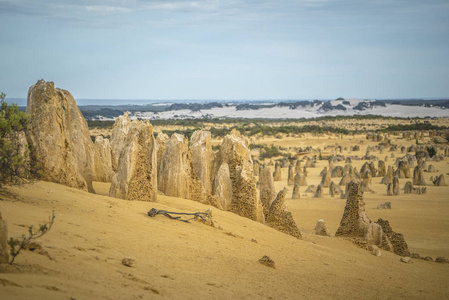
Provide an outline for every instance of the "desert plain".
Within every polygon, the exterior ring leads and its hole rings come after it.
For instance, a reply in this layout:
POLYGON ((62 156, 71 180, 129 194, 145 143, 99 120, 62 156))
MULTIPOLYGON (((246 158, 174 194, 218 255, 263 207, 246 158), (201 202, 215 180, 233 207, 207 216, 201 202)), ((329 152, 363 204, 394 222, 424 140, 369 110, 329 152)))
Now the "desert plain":
MULTIPOLYGON (((357 246, 348 238, 334 236, 342 217, 346 201, 338 196, 331 197, 327 188, 323 188, 323 198, 314 198, 312 193, 306 193, 307 186, 300 186, 300 199, 291 199, 293 186, 287 184, 288 167, 283 167, 281 181, 275 181, 276 193, 287 187, 287 206, 303 236, 298 239, 258 222, 212 207, 213 227, 194 220, 187 224, 161 215, 151 218, 146 213, 152 208, 176 212, 203 212, 211 207, 195 201, 158 194, 157 202, 131 201, 109 197, 110 182, 93 182, 96 194, 45 181, 6 187, 0 190, 0 203, 3 220, 7 221, 9 237, 19 237, 27 232, 29 226, 45 223, 54 210, 56 216, 53 228, 38 241, 42 248, 38 251, 22 251, 12 266, 3 265, 0 274, 0 299, 320 299, 449 299, 449 264, 413 258, 411 263, 402 263, 399 256, 383 249, 379 257, 357 246), (324 219, 331 236, 315 235, 314 227, 318 219, 324 219), (274 269, 258 262, 266 254, 276 263, 274 269), (134 261, 131 267, 122 264, 122 260, 129 257, 134 261)), ((394 231, 402 233, 411 253, 417 253, 422 257, 449 257, 449 186, 433 186, 430 177, 449 173, 449 157, 439 161, 426 161, 435 167, 436 171, 423 173, 428 184, 426 194, 406 194, 401 190, 399 195, 388 196, 386 185, 380 183, 382 177, 372 177, 371 191, 363 194, 367 216, 373 221, 382 218, 388 220, 394 231), (377 209, 378 204, 391 202, 392 209, 377 209)), ((380 143, 366 139, 366 133, 345 135, 304 133, 300 135, 251 137, 251 142, 266 145, 275 145, 295 154, 298 147, 320 149, 323 156, 334 154, 335 146, 342 146, 341 156, 364 156, 368 147, 374 147, 380 143), (353 152, 352 147, 357 145, 361 148, 353 152)), ((328 161, 317 159, 314 168, 308 168, 307 185, 318 185, 321 180, 320 171, 329 165, 328 161)), ((393 165, 396 158, 404 156, 398 146, 393 152, 386 148, 381 155, 378 149, 370 152, 381 159, 388 157, 387 165, 393 165)), ((391 144, 408 147, 416 144, 416 139, 406 139, 399 133, 388 133, 391 144)), ((352 166, 360 170, 366 160, 352 159, 352 166)), ((426 133, 419 142, 429 146, 433 140, 426 133)), ((268 165, 280 157, 273 157, 259 162, 268 165)), ((448 125, 449 119, 434 119, 440 125, 448 125)), ((399 178, 401 189, 410 178, 399 178)), ((444 154, 442 145, 436 145, 439 156, 444 154)), ((345 166, 345 160, 334 162, 334 166, 345 166)), ((217 136, 212 142, 218 146, 222 141, 217 136)), ((382 119, 368 122, 382 126, 382 119)), ((252 152, 254 159, 260 154, 256 148, 252 152)), ((99 134, 99 130, 91 128, 91 135, 99 134)), ((338 120, 333 126, 343 126, 338 120)), ((306 154, 311 158, 317 152, 306 154)), ((337 184, 341 178, 332 178, 337 184)), ((163 129, 155 126, 156 133, 163 129)))

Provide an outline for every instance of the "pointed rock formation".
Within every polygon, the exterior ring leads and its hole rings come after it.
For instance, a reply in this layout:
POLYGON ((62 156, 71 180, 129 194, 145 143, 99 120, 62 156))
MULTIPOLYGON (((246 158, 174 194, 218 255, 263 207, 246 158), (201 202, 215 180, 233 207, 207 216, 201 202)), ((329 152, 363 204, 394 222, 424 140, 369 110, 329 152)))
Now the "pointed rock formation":
POLYGON ((365 210, 365 203, 364 203, 360 184, 351 181, 348 185, 348 195, 342 219, 335 235, 336 236, 364 237, 365 233, 365 229, 371 222, 367 216, 365 210))
POLYGON ((248 146, 248 142, 242 137, 238 131, 234 130, 224 138, 216 159, 216 165, 222 165, 225 161, 229 167, 230 176, 232 183, 232 199, 229 210, 237 214, 262 223, 264 220, 262 204, 257 196, 256 184, 254 179, 253 170, 253 164, 248 146))
POLYGON ((361 184, 361 188, 362 192, 371 191, 371 183, 372 179, 371 172, 368 168, 363 175, 362 183, 361 184))
POLYGON ((0 264, 5 264, 9 262, 9 249, 10 251, 7 241, 8 241, 7 226, 7 222, 2 220, 1 211, 0 213, 0 264))
POLYGON ((40 79, 36 84, 30 87, 28 94, 27 107, 26 111, 30 116, 30 129, 28 135, 28 143, 35 151, 37 158, 42 170, 44 180, 62 184, 75 188, 82 189, 90 192, 94 192, 92 181, 95 176, 95 164, 101 164, 100 159, 95 154, 95 147, 90 137, 87 123, 76 104, 74 98, 67 90, 55 89, 53 82, 47 82, 40 79))
POLYGON ((424 175, 423 168, 419 165, 414 168, 413 179, 413 184, 416 185, 426 186, 427 184, 424 178, 424 175))
POLYGON ((95 146, 101 164, 95 164, 102 168, 94 172, 98 175, 96 176, 98 181, 107 182, 111 182, 113 175, 114 177, 114 172, 112 166, 112 152, 109 141, 108 139, 104 139, 103 136, 96 136, 95 141, 95 146))
POLYGON ((264 214, 266 217, 270 208, 270 207, 276 196, 273 177, 269 167, 262 167, 260 171, 259 181, 260 183, 260 201, 262 202, 264 214))
POLYGON ((294 176, 295 178, 294 168, 293 164, 290 164, 289 166, 288 175, 287 184, 290 185, 294 185, 294 176))
POLYGON ((293 199, 300 199, 300 185, 297 183, 296 182, 293 189, 292 198, 293 199))
POLYGON ((214 195, 218 196, 219 201, 223 210, 229 210, 232 199, 232 183, 229 171, 229 167, 227 163, 223 163, 220 167, 215 178, 214 185, 214 195))
POLYGON ((317 187, 317 188, 313 197, 314 198, 322 198, 323 196, 322 186, 320 183, 317 187))
POLYGON ((326 171, 322 176, 322 179, 320 185, 322 185, 324 187, 329 187, 330 184, 332 180, 331 177, 331 173, 330 171, 326 171))
POLYGON ((273 174, 274 181, 282 181, 282 170, 280 165, 277 161, 275 165, 275 170, 273 174))
POLYGON ((336 177, 343 177, 343 167, 341 166, 337 166, 332 169, 331 177, 333 178, 336 177))
POLYGON ((301 238, 301 234, 292 216, 291 212, 288 211, 286 201, 285 203, 286 189, 282 189, 278 194, 270 207, 268 215, 266 219, 266 223, 277 230, 293 236, 297 238, 301 238))
POLYGON ((156 140, 157 146, 157 164, 158 168, 157 173, 159 179, 160 173, 160 168, 162 157, 163 152, 165 151, 166 143, 169 139, 169 136, 166 134, 161 132, 157 134, 156 140))
POLYGON ((384 233, 388 238, 392 245, 394 253, 401 256, 410 256, 410 254, 407 243, 406 243, 404 238, 402 234, 394 232, 391 227, 388 221, 389 220, 384 220, 380 218, 376 223, 380 225, 381 226, 384 233))
POLYGON ((331 236, 330 235, 323 219, 318 219, 320 220, 317 220, 315 228, 314 227, 315 233, 316 235, 329 236, 331 236))
POLYGON ((298 172, 295 176, 294 182, 295 184, 299 184, 301 186, 306 186, 308 185, 306 179, 307 178, 299 173, 298 172))
POLYGON ((380 177, 384 177, 386 174, 386 166, 384 161, 383 160, 379 160, 378 163, 378 171, 377 176, 380 177))
POLYGON ((394 172, 394 171, 392 166, 388 166, 388 169, 385 175, 381 181, 381 183, 387 185, 393 182, 394 172))
POLYGON ((404 186, 403 191, 404 189, 404 194, 409 194, 413 193, 413 185, 411 181, 407 181, 405 185, 404 186))
POLYGON ((440 174, 440 176, 438 176, 435 180, 434 184, 437 186, 446 186, 447 184, 445 182, 445 178, 444 174, 440 174))
POLYGON ((330 185, 329 186, 329 193, 331 197, 333 197, 342 193, 342 191, 340 187, 338 186, 332 181, 330 185))
POLYGON ((109 192, 110 196, 130 200, 157 202, 157 161, 156 144, 153 132, 153 127, 149 121, 139 121, 135 120, 130 126, 118 160, 117 170, 113 178, 109 192))
POLYGON ((398 178, 410 178, 411 176, 410 172, 409 163, 410 162, 401 160, 400 162, 399 160, 398 168, 396 171, 398 178))
POLYGON ((122 150, 125 144, 131 122, 127 111, 125 114, 117 118, 112 128, 111 136, 110 141, 110 145, 112 150, 111 154, 112 160, 112 165, 113 171, 117 171, 118 165, 118 161, 122 150))
POLYGON ((259 162, 258 160, 254 160, 253 163, 254 176, 259 176, 260 174, 260 167, 261 167, 259 162))
POLYGON ((192 160, 193 168, 195 173, 199 178, 203 184, 204 189, 207 194, 212 194, 212 178, 214 157, 214 153, 212 149, 211 140, 211 134, 209 131, 197 130, 192 134, 190 142, 190 149, 192 156, 192 160))

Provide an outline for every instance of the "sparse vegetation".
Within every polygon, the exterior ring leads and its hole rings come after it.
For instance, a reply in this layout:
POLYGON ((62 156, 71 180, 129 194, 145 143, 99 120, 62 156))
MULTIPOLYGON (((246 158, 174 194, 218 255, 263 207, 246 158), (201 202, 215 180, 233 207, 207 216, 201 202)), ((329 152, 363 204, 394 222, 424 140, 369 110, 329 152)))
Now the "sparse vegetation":
POLYGON ((49 218, 49 222, 44 224, 40 224, 38 229, 34 230, 32 225, 28 227, 28 236, 22 235, 21 240, 17 240, 11 237, 8 243, 10 249, 10 253, 11 257, 9 263, 11 266, 14 262, 15 258, 19 255, 21 250, 25 248, 31 241, 41 237, 49 231, 52 227, 54 223, 55 216, 54 210, 49 218))

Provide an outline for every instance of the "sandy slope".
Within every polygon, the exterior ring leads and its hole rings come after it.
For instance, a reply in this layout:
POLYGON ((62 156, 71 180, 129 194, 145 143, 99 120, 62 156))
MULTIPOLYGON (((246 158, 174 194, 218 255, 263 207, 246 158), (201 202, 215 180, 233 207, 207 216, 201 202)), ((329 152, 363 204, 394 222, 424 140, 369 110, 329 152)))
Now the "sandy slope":
MULTIPOLYGON (((94 195, 52 183, 40 182, 31 185, 8 188, 9 195, 2 194, 1 208, 3 216, 9 223, 10 235, 19 236, 27 230, 22 226, 45 221, 54 208, 56 215, 55 227, 40 240, 52 258, 26 251, 17 258, 17 266, 9 268, 7 273, 0 274, 0 299, 147 299, 151 298, 184 299, 316 299, 335 298, 339 299, 358 298, 429 298, 440 299, 449 297, 449 266, 431 262, 417 261, 412 264, 401 263, 398 256, 384 252, 381 257, 376 257, 343 239, 323 237, 305 234, 303 240, 298 240, 260 224, 227 212, 214 209, 214 219, 223 229, 217 229, 195 222, 188 224, 161 217, 150 218, 144 214, 151 208, 187 211, 204 211, 208 207, 193 201, 161 196, 158 203, 125 201, 100 195, 94 195), (276 262, 276 269, 267 268, 256 261, 264 255, 268 255, 276 262), (121 260, 128 256, 136 260, 133 268, 122 266, 121 260)), ((292 205, 298 225, 311 227, 298 212, 302 207, 292 205)), ((107 192, 108 184, 95 184, 99 193, 107 192)), ((343 204, 340 199, 337 208, 343 204)))

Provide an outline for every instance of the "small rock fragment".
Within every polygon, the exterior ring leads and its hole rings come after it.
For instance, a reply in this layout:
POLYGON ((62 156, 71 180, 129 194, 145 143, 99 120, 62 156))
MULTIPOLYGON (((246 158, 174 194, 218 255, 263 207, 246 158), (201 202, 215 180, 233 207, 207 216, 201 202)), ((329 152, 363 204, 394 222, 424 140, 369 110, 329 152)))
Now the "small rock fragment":
POLYGON ((123 265, 128 267, 132 267, 134 265, 135 261, 135 260, 129 257, 127 257, 123 259, 122 262, 123 265))
POLYGON ((411 263, 413 262, 411 258, 409 257, 401 257, 400 261, 406 263, 411 263))
POLYGON ((265 255, 260 259, 259 258, 258 262, 268 267, 275 268, 275 263, 269 256, 265 255))
POLYGON ((449 263, 449 259, 445 257, 437 257, 435 260, 435 262, 440 263, 449 263))

